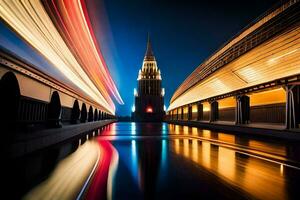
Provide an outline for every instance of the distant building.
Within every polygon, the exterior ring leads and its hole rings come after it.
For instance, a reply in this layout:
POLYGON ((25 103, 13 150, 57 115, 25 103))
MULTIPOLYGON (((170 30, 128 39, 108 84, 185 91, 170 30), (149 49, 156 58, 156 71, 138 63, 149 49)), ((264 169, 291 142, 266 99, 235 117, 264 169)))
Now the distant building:
POLYGON ((157 66, 157 61, 156 63, 155 57, 153 53, 151 43, 149 37, 148 38, 147 47, 142 67, 139 71, 138 78, 137 77, 138 83, 138 88, 134 89, 135 103, 132 109, 132 116, 135 121, 162 121, 163 117, 165 113, 164 108, 164 94, 165 92, 163 87, 162 89, 162 82, 161 73, 157 66))

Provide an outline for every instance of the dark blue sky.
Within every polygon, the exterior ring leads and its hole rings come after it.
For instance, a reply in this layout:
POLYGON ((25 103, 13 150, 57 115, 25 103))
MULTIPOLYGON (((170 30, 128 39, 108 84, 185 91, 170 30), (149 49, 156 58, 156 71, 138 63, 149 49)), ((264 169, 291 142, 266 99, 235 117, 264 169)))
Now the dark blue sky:
MULTIPOLYGON (((224 43, 236 34, 244 27, 277 2, 276 0, 253 0, 235 1, 231 0, 225 1, 194 1, 186 0, 182 1, 170 0, 104 0, 104 5, 99 0, 87 0, 87 5, 96 36, 101 45, 101 49, 107 62, 109 68, 124 101, 126 105, 120 105, 116 104, 118 115, 130 115, 131 109, 134 102, 133 94, 133 90, 137 85, 137 80, 138 71, 141 67, 146 47, 147 33, 150 33, 153 48, 155 56, 162 73, 163 85, 166 91, 165 100, 165 105, 168 106, 171 97, 175 90, 194 69, 224 43)), ((51 64, 46 61, 26 43, 21 40, 14 32, 10 30, 0 20, 0 46, 4 47, 17 54, 36 65, 40 66, 46 70, 51 68, 51 64)), ((48 72, 59 79, 63 78, 57 71, 48 72)))
POLYGON ((269 0, 219 1, 192 1, 186 0, 182 1, 168 0, 105 0, 105 6, 114 44, 115 54, 117 54, 118 61, 116 61, 118 74, 116 80, 118 87, 125 102, 123 106, 117 106, 117 114, 123 115, 130 114, 131 107, 133 104, 133 89, 137 84, 136 80, 138 71, 142 64, 146 46, 147 33, 149 30, 151 38, 155 56, 162 73, 163 85, 166 91, 165 102, 168 107, 170 98, 176 89, 192 71, 225 42, 235 35, 244 27, 272 6, 277 1, 269 0))

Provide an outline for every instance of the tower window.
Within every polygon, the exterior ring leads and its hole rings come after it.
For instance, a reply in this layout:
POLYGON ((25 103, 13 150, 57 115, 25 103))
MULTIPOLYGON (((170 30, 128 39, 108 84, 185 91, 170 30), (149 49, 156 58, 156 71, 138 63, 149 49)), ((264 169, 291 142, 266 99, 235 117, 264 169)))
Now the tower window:
POLYGON ((149 106, 146 108, 146 112, 149 113, 153 113, 153 110, 151 106, 149 106))

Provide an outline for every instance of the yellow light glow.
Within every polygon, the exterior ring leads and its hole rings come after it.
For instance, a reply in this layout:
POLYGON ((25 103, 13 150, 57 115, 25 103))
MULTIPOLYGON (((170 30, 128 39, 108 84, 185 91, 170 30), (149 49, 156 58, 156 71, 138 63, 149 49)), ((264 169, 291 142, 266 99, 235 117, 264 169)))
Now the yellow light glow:
POLYGON ((179 139, 174 139, 175 153, 179 154, 180 153, 180 149, 179 151, 180 147, 179 139))
POLYGON ((235 136, 233 135, 222 133, 218 133, 218 140, 230 143, 235 144, 235 136))
POLYGON ((184 135, 188 135, 189 131, 189 127, 187 126, 183 126, 183 133, 184 135))
POLYGON ((197 163, 198 161, 198 156, 199 158, 198 151, 198 140, 197 139, 193 139, 192 142, 192 160, 197 163))
POLYGON ((188 158, 189 158, 189 140, 187 139, 183 139, 183 155, 188 158))
POLYGON ((203 137, 207 138, 211 138, 211 131, 209 130, 203 130, 203 137))
POLYGON ((209 142, 203 141, 202 142, 202 158, 203 166, 207 167, 205 168, 210 168, 211 166, 211 164, 210 159, 211 159, 210 155, 211 147, 209 142))
POLYGON ((270 104, 281 103, 285 103, 286 101, 286 93, 284 89, 282 88, 276 88, 278 89, 263 91, 265 92, 254 93, 250 95, 249 94, 250 100, 250 106, 265 105, 270 104))
POLYGON ((204 102, 203 105, 203 112, 206 112, 210 111, 210 106, 209 102, 204 102))
POLYGON ((197 113, 198 109, 197 105, 195 103, 192 107, 192 111, 193 113, 197 113))
POLYGON ((235 171, 236 164, 235 163, 235 151, 226 148, 220 147, 219 146, 218 157, 218 172, 222 175, 231 180, 234 180, 236 172, 235 171))
POLYGON ((230 98, 226 98, 224 99, 218 100, 219 105, 219 109, 227 108, 236 107, 236 99, 233 97, 228 97, 230 98))
POLYGON ((194 127, 192 127, 192 135, 196 136, 197 134, 198 136, 198 128, 194 127))

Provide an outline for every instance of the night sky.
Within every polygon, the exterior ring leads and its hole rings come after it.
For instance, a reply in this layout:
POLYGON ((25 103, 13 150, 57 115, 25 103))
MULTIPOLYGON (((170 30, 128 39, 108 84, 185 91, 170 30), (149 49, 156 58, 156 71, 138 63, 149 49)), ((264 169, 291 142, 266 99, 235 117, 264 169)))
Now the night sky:
MULTIPOLYGON (((91 11, 91 20, 95 27, 100 27, 94 30, 99 43, 101 43, 101 49, 105 57, 109 68, 124 101, 126 105, 119 105, 116 103, 118 115, 130 115, 131 109, 134 102, 133 90, 137 85, 137 79, 138 71, 141 67, 146 47, 147 34, 149 31, 155 56, 162 73, 163 85, 166 91, 165 100, 165 105, 168 107, 170 99, 176 89, 192 71, 223 44, 236 34, 244 27, 277 2, 276 0, 218 1, 191 1, 187 0, 183 1, 165 0, 104 0, 103 4, 92 0, 88 0, 87 6, 91 11), (97 26, 99 20, 101 25, 97 26)), ((32 50, 29 54, 27 50, 31 48, 24 43, 11 31, 2 23, 0 23, 0 46, 4 47, 18 54, 23 54, 24 57, 37 65, 41 62, 44 66, 49 64, 41 58, 38 58, 38 54, 32 50)), ((52 72, 53 75, 58 72, 52 72)))

